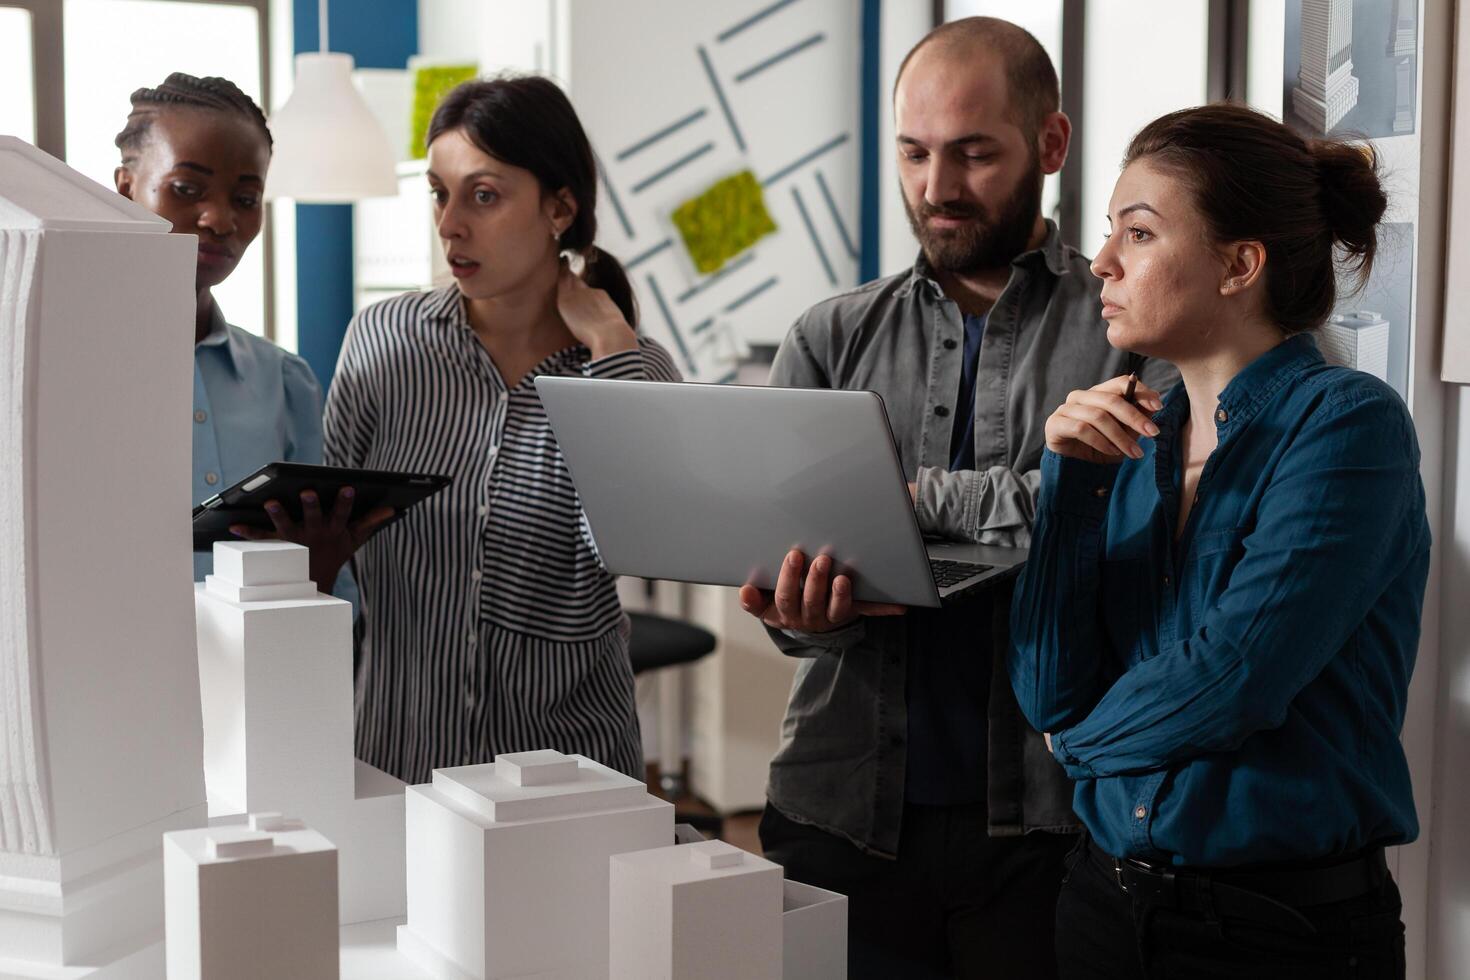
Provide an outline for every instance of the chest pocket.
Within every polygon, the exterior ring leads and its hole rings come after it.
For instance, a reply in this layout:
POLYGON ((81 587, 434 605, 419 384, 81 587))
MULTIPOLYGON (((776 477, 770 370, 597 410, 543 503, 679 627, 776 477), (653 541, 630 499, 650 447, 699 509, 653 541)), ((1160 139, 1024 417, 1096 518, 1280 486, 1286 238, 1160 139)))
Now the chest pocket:
POLYGON ((1186 574, 1189 579, 1190 602, 1196 627, 1214 606, 1227 587, 1233 570, 1245 554, 1244 539, 1254 530, 1249 525, 1231 528, 1224 528, 1200 533, 1193 542, 1187 564, 1186 574))

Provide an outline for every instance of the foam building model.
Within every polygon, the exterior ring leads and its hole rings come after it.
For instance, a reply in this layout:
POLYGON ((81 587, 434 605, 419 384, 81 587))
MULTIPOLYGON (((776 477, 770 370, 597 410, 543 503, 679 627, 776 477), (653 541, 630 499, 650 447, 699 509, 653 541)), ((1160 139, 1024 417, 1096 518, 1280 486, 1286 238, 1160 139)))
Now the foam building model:
POLYGON ((847 975, 846 897, 819 888, 783 880, 783 868, 720 840, 670 846, 617 855, 610 859, 610 980, 844 980, 847 975))
POLYGON ((788 880, 784 883, 783 900, 783 959, 785 980, 845 980, 848 975, 848 899, 844 895, 804 883, 788 880))
POLYGON ((164 836, 168 980, 334 980, 339 977, 337 851, 328 840, 299 821, 268 813, 250 815, 247 827, 225 826, 173 832, 164 836))
POLYGON ((609 861, 612 855, 658 847, 674 839, 673 805, 649 795, 643 783, 582 756, 540 751, 499 755, 492 764, 435 770, 431 783, 408 787, 406 808, 408 850, 407 923, 398 930, 398 950, 437 980, 489 980, 529 976, 576 980, 602 980, 609 975, 609 861))
POLYGON ((0 135, 0 459, 0 701, 0 976, 155 980, 163 974, 163 881, 160 834, 205 822, 198 684, 190 599, 190 423, 196 240, 21 140, 0 135), (98 505, 112 489, 127 503, 114 512, 98 505))
POLYGON ((1332 364, 1352 368, 1369 373, 1382 380, 1387 380, 1389 368, 1391 325, 1381 314, 1371 311, 1353 311, 1332 315, 1318 333, 1318 344, 1325 360, 1332 364))
POLYGON ((1297 86, 1292 89, 1292 106, 1296 114, 1316 132, 1326 136, 1358 104, 1359 80, 1353 73, 1352 51, 1353 31, 1353 0, 1301 0, 1300 29, 1300 63, 1297 86))
POLYGON ((214 573, 196 587, 199 691, 203 706, 204 764, 211 817, 243 812, 276 811, 296 814, 337 844, 341 885, 340 920, 345 924, 402 916, 405 898, 404 829, 404 783, 353 758, 354 724, 350 603, 319 593, 309 578, 307 549, 288 542, 218 542, 214 548, 214 573))
POLYGON ((783 975, 782 924, 783 868, 722 841, 713 841, 664 847, 613 856, 610 865, 610 980, 781 980, 783 975))

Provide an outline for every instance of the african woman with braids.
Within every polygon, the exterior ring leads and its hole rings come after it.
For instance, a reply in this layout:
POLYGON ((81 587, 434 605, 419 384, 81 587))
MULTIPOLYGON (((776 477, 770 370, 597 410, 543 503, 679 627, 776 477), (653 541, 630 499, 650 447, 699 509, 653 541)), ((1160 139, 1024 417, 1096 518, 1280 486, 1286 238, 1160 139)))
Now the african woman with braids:
MULTIPOLYGON (((118 192, 173 223, 173 233, 197 235, 193 455, 193 499, 198 502, 243 478, 259 466, 273 461, 322 462, 321 390, 305 360, 226 322, 210 291, 230 275, 262 226, 264 185, 273 142, 261 109, 228 79, 173 73, 158 87, 134 91, 127 123, 114 141, 123 155, 114 175, 118 192)), ((356 543, 389 514, 377 511, 349 528, 350 492, 345 490, 326 519, 315 496, 303 494, 304 523, 292 528, 278 504, 271 513, 283 535, 311 547, 311 575, 323 590, 332 586, 356 543)), ((196 581, 210 571, 211 555, 195 553, 196 581)))

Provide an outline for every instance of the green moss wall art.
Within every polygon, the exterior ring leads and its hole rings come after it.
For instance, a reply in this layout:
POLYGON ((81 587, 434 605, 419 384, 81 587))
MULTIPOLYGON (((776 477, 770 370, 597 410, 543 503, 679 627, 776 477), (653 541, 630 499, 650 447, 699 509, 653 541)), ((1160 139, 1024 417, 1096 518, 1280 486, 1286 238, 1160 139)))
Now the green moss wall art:
POLYGON ((439 65, 418 67, 414 71, 414 94, 409 153, 411 159, 423 159, 427 156, 426 136, 433 113, 442 99, 459 84, 477 77, 479 67, 475 64, 439 65))
POLYGON ((761 186, 751 171, 745 170, 722 179, 695 197, 679 205, 672 214, 672 220, 698 273, 704 275, 716 272, 728 262, 777 229, 766 207, 761 186))

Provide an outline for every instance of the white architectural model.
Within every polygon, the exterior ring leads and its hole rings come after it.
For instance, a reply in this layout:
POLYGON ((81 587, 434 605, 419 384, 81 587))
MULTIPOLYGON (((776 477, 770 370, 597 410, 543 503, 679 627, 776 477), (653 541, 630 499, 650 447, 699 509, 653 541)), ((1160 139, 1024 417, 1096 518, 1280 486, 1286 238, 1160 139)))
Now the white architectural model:
POLYGON ((1387 48, 1387 55, 1395 59, 1395 113, 1392 126, 1394 134, 1412 133, 1414 129, 1413 96, 1414 79, 1411 62, 1417 51, 1417 0, 1394 0, 1392 7, 1390 36, 1387 48))
POLYGON ((844 980, 847 976, 847 897, 816 887, 782 879, 782 868, 722 841, 705 841, 613 856, 610 871, 610 980, 780 980, 844 980))
POLYGON ((339 973, 337 909, 337 851, 326 838, 297 821, 273 814, 252 814, 247 826, 178 831, 164 835, 167 915, 167 979, 174 980, 337 980, 339 973))
POLYGON ((783 918, 784 977, 788 980, 845 980, 848 976, 848 900, 846 896, 814 886, 787 880, 784 885, 783 918))
POLYGON ((1300 63, 1297 86, 1292 90, 1292 106, 1296 114, 1316 132, 1326 136, 1358 103, 1359 80, 1352 72, 1352 16, 1353 0, 1301 0, 1300 43, 1300 63))
POLYGON ((168 233, 171 225, 18 139, 0 136, 0 459, 0 710, 0 977, 157 978, 162 974, 163 891, 159 841, 162 832, 198 825, 205 820, 197 675, 189 598, 190 560, 191 344, 196 240, 168 233), (122 494, 123 510, 104 512, 97 505, 110 489, 122 494))
POLYGON ((1353 311, 1332 315, 1319 331, 1318 344, 1325 360, 1329 363, 1364 371, 1382 380, 1388 379, 1391 325, 1381 314, 1371 311, 1353 311))
POLYGON ((435 770, 432 783, 410 787, 407 792, 408 920, 398 933, 399 950, 438 980, 482 980, 543 975, 564 980, 600 980, 607 977, 609 948, 609 860, 613 855, 660 846, 674 839, 673 806, 648 794, 643 783, 581 756, 547 751, 500 755, 494 764, 435 770))
POLYGON ((610 980, 781 980, 783 973, 783 868, 718 840, 664 847, 613 856, 610 865, 610 980))
POLYGON ((353 758, 351 604, 317 592, 308 575, 308 549, 284 542, 224 542, 214 545, 214 574, 196 588, 199 675, 203 706, 205 772, 212 816, 269 809, 298 814, 336 843, 340 856, 341 920, 344 924, 400 916, 404 910, 404 783, 353 758))

